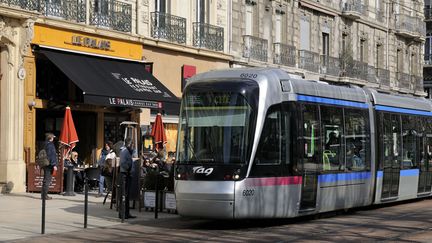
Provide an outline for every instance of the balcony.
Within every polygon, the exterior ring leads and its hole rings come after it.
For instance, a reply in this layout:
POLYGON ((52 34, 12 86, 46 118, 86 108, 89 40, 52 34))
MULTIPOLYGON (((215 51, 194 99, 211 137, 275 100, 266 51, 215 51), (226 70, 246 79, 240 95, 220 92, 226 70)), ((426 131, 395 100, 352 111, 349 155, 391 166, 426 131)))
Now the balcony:
POLYGON ((352 0, 347 2, 342 5, 342 16, 347 17, 345 18, 353 19, 353 20, 361 18, 362 14, 363 16, 366 10, 367 10, 366 6, 361 3, 361 1, 352 0))
POLYGON ((204 48, 217 51, 224 51, 224 30, 222 27, 218 27, 213 25, 197 22, 193 23, 193 44, 195 47, 204 48))
POLYGON ((41 0, 0 0, 0 4, 6 5, 10 7, 20 8, 26 10, 32 11, 36 11, 40 12, 41 7, 40 2, 41 4, 41 0))
POLYGON ((281 65, 294 67, 296 64, 296 50, 295 46, 288 45, 280 43, 275 43, 273 44, 274 52, 274 61, 273 59, 274 64, 278 64, 281 65))
POLYGON ((414 91, 418 91, 422 92, 424 91, 423 82, 423 77, 418 76, 414 75, 411 75, 411 84, 413 85, 413 89, 414 91))
POLYGON ((71 21, 80 22, 86 22, 86 0, 62 0, 60 1, 40 1, 41 5, 40 4, 42 14, 46 16, 55 17, 71 21))
POLYGON ((411 90, 412 88, 411 82, 411 78, 409 74, 404 73, 400 72, 397 72, 397 79, 399 83, 398 87, 404 89, 406 89, 411 90))
POLYGON ((320 58, 320 73, 325 75, 329 75, 339 77, 340 75, 341 67, 341 63, 339 58, 337 58, 325 55, 321 55, 320 58))
POLYGON ((90 25, 94 25, 94 26, 110 28, 118 31, 129 32, 131 31, 132 23, 132 5, 118 1, 112 0, 100 1, 94 0, 90 0, 90 25))
POLYGON ((352 61, 345 63, 344 67, 345 71, 345 76, 352 78, 363 80, 368 80, 368 64, 360 61, 352 60, 352 61))
POLYGON ((267 62, 268 60, 268 42, 266 39, 262 39, 257 37, 246 35, 244 35, 243 38, 244 45, 243 48, 243 57, 254 60, 263 62, 267 62))
POLYGON ((423 38, 426 34, 426 27, 424 22, 419 18, 406 15, 402 14, 396 14, 395 17, 395 34, 397 34, 406 38, 423 38))
POLYGON ((379 81, 380 85, 386 86, 390 86, 390 71, 386 69, 378 68, 376 68, 377 76, 377 77, 379 81))
POLYGON ((300 68, 313 72, 318 73, 320 68, 320 57, 318 53, 313 52, 305 50, 299 50, 299 68, 300 68))
POLYGON ((374 84, 378 83, 377 70, 374 66, 372 66, 368 65, 367 68, 367 81, 370 83, 376 83, 374 84))
POLYGON ((181 44, 186 44, 186 19, 181 17, 176 16, 161 12, 151 12, 151 34, 153 38, 160 39, 164 39, 173 42, 181 44))

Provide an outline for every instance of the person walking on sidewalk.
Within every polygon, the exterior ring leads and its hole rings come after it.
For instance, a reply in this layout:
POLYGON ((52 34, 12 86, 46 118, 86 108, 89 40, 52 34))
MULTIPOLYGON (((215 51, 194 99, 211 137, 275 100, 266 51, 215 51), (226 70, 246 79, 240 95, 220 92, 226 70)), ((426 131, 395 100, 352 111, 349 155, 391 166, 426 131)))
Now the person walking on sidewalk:
POLYGON ((57 155, 56 149, 53 142, 55 137, 56 136, 52 133, 46 133, 46 137, 45 148, 48 160, 49 160, 49 165, 43 168, 44 172, 43 184, 42 193, 42 199, 44 196, 46 200, 48 200, 52 199, 52 198, 48 196, 49 187, 51 183, 53 171, 57 171, 58 160, 57 155))
POLYGON ((130 201, 129 200, 129 192, 131 184, 131 172, 133 164, 132 156, 133 152, 133 144, 132 139, 129 137, 125 139, 125 145, 122 149, 120 153, 120 168, 121 190, 121 200, 119 214, 119 218, 122 219, 122 212, 124 212, 124 219, 133 218, 137 217, 130 214, 129 205, 130 201))

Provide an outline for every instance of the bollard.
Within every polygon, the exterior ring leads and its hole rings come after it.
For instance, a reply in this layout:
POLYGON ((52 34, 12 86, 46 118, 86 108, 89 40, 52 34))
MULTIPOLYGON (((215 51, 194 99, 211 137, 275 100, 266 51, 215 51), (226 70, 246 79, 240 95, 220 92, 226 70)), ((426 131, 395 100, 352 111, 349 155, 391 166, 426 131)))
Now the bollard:
POLYGON ((84 228, 87 228, 87 221, 88 205, 88 179, 86 174, 84 180, 85 180, 84 184, 85 190, 85 197, 84 214, 84 228))
POLYGON ((154 209, 155 213, 154 218, 157 219, 158 217, 158 206, 159 202, 158 197, 159 193, 158 182, 159 175, 159 171, 157 171, 155 183, 156 183, 155 186, 155 207, 154 209))
POLYGON ((45 234, 45 216, 46 200, 46 196, 44 194, 43 189, 45 185, 45 181, 44 179, 41 192, 42 204, 42 215, 41 230, 41 234, 45 234))

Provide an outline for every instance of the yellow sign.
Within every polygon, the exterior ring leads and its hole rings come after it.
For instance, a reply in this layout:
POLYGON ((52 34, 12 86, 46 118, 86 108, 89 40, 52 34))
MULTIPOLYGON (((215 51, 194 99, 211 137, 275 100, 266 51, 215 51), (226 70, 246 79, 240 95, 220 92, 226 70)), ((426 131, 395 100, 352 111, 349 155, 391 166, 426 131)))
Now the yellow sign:
POLYGON ((64 49, 73 51, 77 51, 123 58, 137 60, 142 60, 142 54, 143 52, 141 43, 136 43, 128 41, 123 41, 107 37, 81 33, 77 31, 39 25, 36 24, 34 28, 34 37, 32 43, 44 46, 64 49))

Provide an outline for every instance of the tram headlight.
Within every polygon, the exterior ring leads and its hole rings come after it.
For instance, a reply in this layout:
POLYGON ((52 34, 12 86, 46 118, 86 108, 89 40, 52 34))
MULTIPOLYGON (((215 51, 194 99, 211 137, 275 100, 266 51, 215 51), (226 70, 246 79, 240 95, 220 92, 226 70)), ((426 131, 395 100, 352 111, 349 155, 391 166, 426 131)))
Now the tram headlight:
POLYGON ((241 177, 237 174, 235 174, 233 177, 234 180, 237 180, 241 177))

